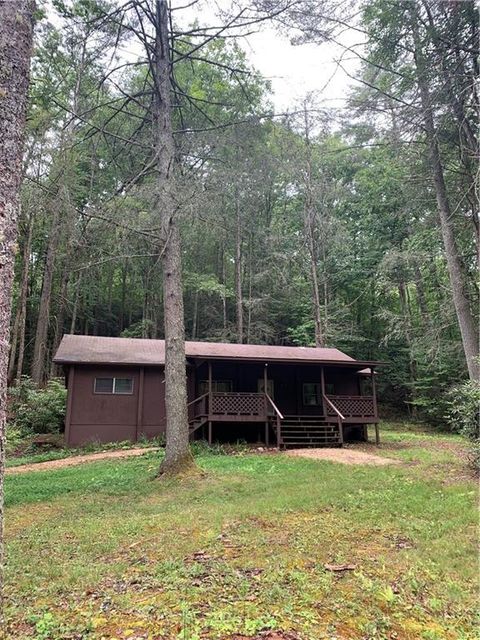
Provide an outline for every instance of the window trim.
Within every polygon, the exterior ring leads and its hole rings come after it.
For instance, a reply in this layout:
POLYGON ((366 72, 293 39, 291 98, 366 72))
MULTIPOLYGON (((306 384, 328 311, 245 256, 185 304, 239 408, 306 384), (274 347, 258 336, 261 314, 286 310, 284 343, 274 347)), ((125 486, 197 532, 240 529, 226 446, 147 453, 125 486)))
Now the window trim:
POLYGON ((317 407, 321 406, 323 401, 322 394, 321 383, 312 381, 304 381, 302 384, 302 405, 305 407, 317 407), (316 396, 317 402, 313 403, 306 403, 305 400, 306 399, 305 390, 306 385, 314 385, 316 388, 316 396))
POLYGON ((94 395, 118 395, 125 396, 134 394, 134 377, 128 377, 100 376, 95 376, 94 379, 93 391, 94 395), (112 391, 97 391, 96 387, 98 379, 105 379, 112 380, 112 391), (131 380, 131 391, 122 392, 116 391, 116 380, 131 380))

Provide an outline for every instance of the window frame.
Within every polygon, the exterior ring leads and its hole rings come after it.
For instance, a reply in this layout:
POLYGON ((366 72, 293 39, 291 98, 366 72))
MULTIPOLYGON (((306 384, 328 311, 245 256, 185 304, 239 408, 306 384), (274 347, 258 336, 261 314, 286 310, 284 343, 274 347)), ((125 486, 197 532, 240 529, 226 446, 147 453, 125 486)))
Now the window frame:
POLYGON ((336 388, 334 383, 325 383, 325 395, 329 396, 332 395, 332 396, 336 395, 336 388))
POLYGON ((316 407, 321 406, 323 401, 322 394, 321 383, 317 382, 302 382, 302 405, 306 407, 316 407), (316 402, 312 403, 311 401, 310 403, 306 402, 306 386, 308 385, 316 387, 316 392, 315 396, 316 402))
POLYGON ((100 376, 95 376, 94 379, 93 391, 94 395, 121 395, 119 396, 134 395, 134 377, 130 377, 100 376), (112 380, 112 391, 97 391, 97 380, 112 380), (131 380, 131 391, 116 391, 116 380, 131 380))

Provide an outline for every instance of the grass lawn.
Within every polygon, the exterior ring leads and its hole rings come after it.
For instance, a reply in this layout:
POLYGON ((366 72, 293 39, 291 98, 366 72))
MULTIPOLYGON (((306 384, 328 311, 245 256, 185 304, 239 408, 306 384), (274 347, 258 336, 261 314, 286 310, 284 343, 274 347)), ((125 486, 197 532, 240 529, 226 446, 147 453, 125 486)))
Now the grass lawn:
POLYGON ((52 471, 8 476, 6 482, 8 560, 6 594, 9 638, 111 640, 117 638, 166 640, 225 639, 239 633, 249 637, 267 629, 286 631, 303 640, 334 639, 436 640, 476 638, 476 484, 466 471, 460 438, 423 433, 396 425, 383 431, 384 443, 379 453, 401 459, 404 464, 382 467, 350 466, 270 454, 225 455, 201 450, 196 459, 206 474, 190 481, 155 481, 160 454, 148 454, 140 458, 98 462, 52 471), (355 565, 354 570, 335 572, 324 569, 326 563, 355 565))

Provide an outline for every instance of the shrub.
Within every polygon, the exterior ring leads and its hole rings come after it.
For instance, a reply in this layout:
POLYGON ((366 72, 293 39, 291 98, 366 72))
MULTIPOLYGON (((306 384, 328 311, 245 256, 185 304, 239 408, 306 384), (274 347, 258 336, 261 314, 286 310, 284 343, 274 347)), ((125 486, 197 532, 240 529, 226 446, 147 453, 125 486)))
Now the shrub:
POLYGON ((12 455, 22 448, 25 443, 25 436, 20 429, 10 422, 7 424, 6 435, 6 453, 9 458, 12 455))
POLYGON ((469 381, 461 385, 452 388, 449 395, 447 418, 453 430, 460 433, 470 440, 472 455, 476 467, 480 470, 480 436, 479 432, 480 416, 480 386, 479 382, 469 381))
POLYGON ((29 377, 23 377, 17 385, 9 389, 8 411, 10 428, 15 432, 19 432, 23 435, 32 434, 57 433, 62 430, 65 417, 67 392, 62 381, 57 379, 51 379, 45 387, 38 387, 29 377))

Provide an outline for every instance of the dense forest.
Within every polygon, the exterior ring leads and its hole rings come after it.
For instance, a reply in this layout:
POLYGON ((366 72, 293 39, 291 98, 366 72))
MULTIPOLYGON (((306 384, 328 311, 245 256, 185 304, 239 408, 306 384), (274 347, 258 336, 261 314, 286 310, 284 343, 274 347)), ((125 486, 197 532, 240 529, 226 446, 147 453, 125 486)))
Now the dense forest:
MULTIPOLYGON (((352 7, 352 23, 363 46, 344 51, 361 59, 355 85, 343 109, 330 109, 321 96, 309 95, 283 113, 275 113, 269 82, 254 69, 236 38, 220 29, 214 34, 197 23, 176 28, 177 12, 171 11, 171 92, 176 168, 172 190, 181 238, 186 339, 254 343, 334 346, 358 358, 386 361, 379 380, 380 400, 391 410, 441 423, 445 410, 438 398, 453 386, 478 376, 477 307, 479 246, 476 139, 478 14, 473 2, 368 0, 352 7)), ((39 384, 59 374, 51 360, 63 333, 161 338, 165 335, 159 222, 153 207, 155 158, 151 114, 152 77, 144 58, 149 55, 131 46, 131 39, 145 22, 122 22, 105 0, 56 1, 38 17, 32 66, 18 250, 16 257, 9 374, 11 384, 26 374, 39 384)), ((275 12, 272 2, 254 3, 259 29, 265 15, 299 44, 312 43, 338 42, 345 25, 345 3, 294 2, 275 12)), ((249 29, 249 19, 242 17, 242 29, 249 29)))

